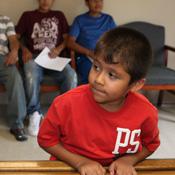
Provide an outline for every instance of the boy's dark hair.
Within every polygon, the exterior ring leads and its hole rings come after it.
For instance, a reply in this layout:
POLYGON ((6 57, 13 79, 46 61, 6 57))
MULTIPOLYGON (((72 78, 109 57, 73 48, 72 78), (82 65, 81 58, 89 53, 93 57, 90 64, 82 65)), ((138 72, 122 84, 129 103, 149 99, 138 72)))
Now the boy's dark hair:
POLYGON ((125 70, 131 77, 130 84, 139 80, 145 77, 148 70, 152 62, 152 50, 149 42, 145 36, 139 32, 135 30, 123 27, 119 27, 105 33, 100 39, 97 44, 95 50, 95 54, 98 55, 102 55, 104 59, 105 62, 111 64, 119 63, 123 65, 125 70))

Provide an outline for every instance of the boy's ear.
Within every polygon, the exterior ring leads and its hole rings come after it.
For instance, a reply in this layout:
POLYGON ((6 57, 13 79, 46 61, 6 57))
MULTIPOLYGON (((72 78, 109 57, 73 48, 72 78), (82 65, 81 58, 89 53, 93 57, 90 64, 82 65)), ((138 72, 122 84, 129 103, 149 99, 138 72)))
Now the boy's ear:
POLYGON ((136 92, 140 90, 141 90, 145 83, 145 80, 147 79, 142 79, 132 84, 130 90, 132 92, 136 92))

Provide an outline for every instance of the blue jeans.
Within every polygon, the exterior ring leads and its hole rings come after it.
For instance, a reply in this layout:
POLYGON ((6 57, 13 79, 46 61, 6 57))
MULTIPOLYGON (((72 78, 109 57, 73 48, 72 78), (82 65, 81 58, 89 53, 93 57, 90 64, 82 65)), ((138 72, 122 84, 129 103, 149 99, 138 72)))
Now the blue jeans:
POLYGON ((23 128, 23 121, 26 115, 26 106, 25 93, 24 91, 22 79, 18 70, 15 65, 11 66, 5 66, 4 63, 4 57, 6 56, 0 55, 0 80, 5 86, 7 91, 8 101, 8 107, 7 114, 10 126, 12 129, 23 128))
POLYGON ((40 102, 39 98, 40 90, 40 83, 42 82, 45 70, 46 72, 47 70, 47 74, 55 79, 58 84, 60 89, 60 93, 63 93, 77 86, 77 77, 75 71, 71 68, 69 64, 68 64, 62 72, 51 70, 46 69, 36 64, 33 59, 28 62, 24 64, 24 68, 25 80, 24 79, 26 92, 27 100, 28 104, 27 105, 27 114, 29 115, 36 111, 38 111, 40 114, 41 112, 40 102))
POLYGON ((79 55, 81 56, 78 56, 76 61, 77 67, 77 71, 79 79, 79 84, 87 84, 88 82, 88 78, 90 70, 92 66, 92 62, 87 57, 83 55, 79 55))

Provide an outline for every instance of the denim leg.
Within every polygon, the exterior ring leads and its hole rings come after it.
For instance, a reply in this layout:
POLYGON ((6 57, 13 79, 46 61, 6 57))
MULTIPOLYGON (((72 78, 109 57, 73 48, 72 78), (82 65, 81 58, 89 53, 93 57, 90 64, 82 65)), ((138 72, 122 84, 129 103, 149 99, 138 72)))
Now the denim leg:
POLYGON ((57 81, 60 88, 60 92, 63 93, 67 91, 76 87, 77 85, 77 76, 75 72, 71 67, 69 64, 67 65, 66 66, 62 72, 57 71, 47 70, 47 74, 52 77, 57 81))
POLYGON ((8 67, 4 65, 4 56, 0 56, 0 68, 1 76, 0 74, 1 79, 5 86, 7 91, 8 99, 8 107, 7 114, 10 126, 13 129, 22 128, 24 127, 23 122, 24 119, 26 115, 26 105, 25 94, 22 79, 20 74, 18 70, 15 65, 11 66, 8 66, 8 67))
POLYGON ((79 83, 82 84, 87 84, 88 82, 88 78, 89 74, 92 64, 92 62, 86 57, 82 55, 77 58, 77 63, 76 61, 77 65, 77 70, 79 79, 79 83))
POLYGON ((39 97, 40 91, 40 84, 43 78, 43 68, 36 64, 33 59, 28 62, 24 64, 24 68, 25 80, 24 79, 26 92, 27 102, 27 114, 29 115, 36 111, 41 112, 40 101, 39 97))

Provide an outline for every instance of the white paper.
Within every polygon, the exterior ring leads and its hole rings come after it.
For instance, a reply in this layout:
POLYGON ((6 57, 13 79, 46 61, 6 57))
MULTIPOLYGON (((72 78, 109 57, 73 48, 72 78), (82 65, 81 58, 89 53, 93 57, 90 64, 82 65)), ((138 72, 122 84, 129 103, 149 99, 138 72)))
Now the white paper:
POLYGON ((88 56, 88 58, 93 64, 93 59, 92 58, 88 56))
POLYGON ((65 67, 70 61, 72 59, 60 57, 53 58, 51 59, 48 54, 50 52, 49 48, 45 47, 41 53, 36 57, 35 62, 42 67, 44 67, 44 68, 58 71, 62 71, 65 67))

